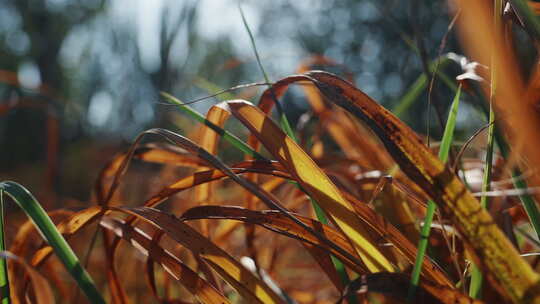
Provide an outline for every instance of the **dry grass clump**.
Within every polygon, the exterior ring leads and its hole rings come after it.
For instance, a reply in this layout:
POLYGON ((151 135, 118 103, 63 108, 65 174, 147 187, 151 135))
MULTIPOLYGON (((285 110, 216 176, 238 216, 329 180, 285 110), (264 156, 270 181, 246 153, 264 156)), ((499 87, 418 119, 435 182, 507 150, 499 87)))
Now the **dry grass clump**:
POLYGON ((149 129, 136 138, 130 149, 113 157, 102 169, 93 192, 95 205, 81 210, 56 210, 46 213, 23 187, 13 182, 0 183, 0 190, 14 199, 33 220, 23 224, 2 251, 4 264, 0 265, 3 302, 74 302, 83 299, 79 289, 73 287, 68 274, 72 275, 90 302, 126 303, 130 302, 201 303, 406 303, 540 303, 538 263, 535 253, 539 246, 536 235, 530 236, 524 224, 530 222, 535 233, 540 226, 535 198, 538 182, 538 113, 536 109, 540 84, 536 67, 528 81, 523 80, 508 40, 512 22, 518 22, 536 40, 540 32, 523 1, 509 1, 510 13, 521 18, 502 18, 502 1, 495 1, 494 7, 485 2, 454 1, 458 11, 457 25, 471 57, 489 67, 489 72, 478 75, 469 67, 453 86, 456 91, 443 137, 435 149, 430 147, 411 128, 348 81, 334 74, 311 70, 312 66, 334 64, 330 59, 316 56, 303 63, 296 74, 271 83, 265 75, 268 87, 255 104, 239 99, 226 100, 212 107, 204 117, 173 96, 163 93, 163 98, 201 123, 187 137, 169 129, 149 129), (486 92, 487 152, 473 150, 468 143, 452 151, 454 128, 461 95, 483 98, 469 88, 476 87, 486 92), (279 104, 280 98, 294 84, 303 90, 312 112, 297 129, 290 126, 279 104), (243 140, 223 128, 233 118, 249 131, 243 140), (225 150, 232 149, 245 160, 236 163, 221 160, 225 150), (271 117, 275 106, 280 125, 271 117), (46 238, 44 243, 34 227, 46 238), (80 262, 70 247, 82 257, 80 262))

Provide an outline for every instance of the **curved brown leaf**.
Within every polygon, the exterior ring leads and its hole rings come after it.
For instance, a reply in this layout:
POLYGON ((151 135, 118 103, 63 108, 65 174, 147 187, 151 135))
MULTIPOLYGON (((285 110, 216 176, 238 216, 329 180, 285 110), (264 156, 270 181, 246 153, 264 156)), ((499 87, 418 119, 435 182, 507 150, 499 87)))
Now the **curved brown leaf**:
POLYGON ((160 247, 157 243, 152 241, 152 238, 140 230, 124 223, 120 220, 108 217, 104 217, 100 223, 100 226, 113 232, 119 237, 130 243, 133 247, 141 252, 163 267, 165 271, 171 275, 176 281, 182 285, 202 303, 216 304, 229 303, 229 301, 205 280, 174 256, 160 247))
MULTIPOLYGON (((218 143, 221 136, 213 129, 203 124, 201 124, 198 135, 199 145, 213 155, 217 154, 218 143)), ((205 119, 222 128, 230 115, 229 113, 218 106, 212 106, 208 111, 205 119)), ((212 189, 213 184, 201 184, 200 186, 195 188, 194 198, 196 202, 203 202, 212 201, 213 190, 212 189)), ((200 166, 196 171, 204 171, 211 168, 200 166)), ((208 234, 208 227, 203 224, 203 231, 208 234)))
MULTIPOLYGON (((133 158, 135 159, 153 163, 164 164, 187 167, 196 168, 200 166, 204 166, 206 163, 199 158, 195 157, 183 149, 179 148, 179 147, 164 143, 152 143, 148 144, 142 145, 136 149, 133 158)), ((112 170, 107 176, 112 176, 112 170)))
MULTIPOLYGON (((102 208, 97 206, 95 206, 80 211, 73 214, 69 218, 62 222, 57 226, 58 231, 62 234, 64 238, 69 239, 83 228, 90 224, 99 218, 103 213, 102 208)), ((39 267, 47 258, 53 252, 51 246, 45 246, 38 250, 33 256, 31 260, 31 265, 34 267, 39 267)))
MULTIPOLYGON (((184 220, 203 219, 231 219, 256 224, 275 232, 307 242, 329 251, 340 259, 353 269, 365 273, 366 269, 357 267, 352 262, 342 255, 326 245, 300 227, 295 223, 278 212, 270 210, 262 211, 255 211, 233 206, 200 206, 189 209, 180 218, 184 220)), ((384 222, 382 218, 377 216, 373 211, 361 203, 355 201, 355 205, 362 206, 357 209, 366 219, 378 226, 374 229, 380 233, 381 241, 393 243, 397 248, 412 265, 415 262, 416 250, 415 246, 406 239, 396 228, 389 224, 384 222)), ((329 239, 345 250, 353 254, 354 249, 343 235, 333 228, 322 224, 315 220, 298 215, 296 217, 308 225, 319 231, 329 239)), ((425 274, 426 278, 444 286, 450 287, 454 285, 441 270, 428 259, 424 261, 425 274)))
POLYGON ((331 220, 348 236, 355 246, 355 250, 369 269, 373 271, 386 270, 391 272, 394 268, 391 263, 381 251, 385 248, 378 248, 373 238, 363 225, 359 218, 354 214, 352 206, 345 200, 335 186, 326 175, 304 151, 291 139, 267 116, 259 109, 247 102, 239 100, 226 102, 232 114, 244 124, 261 142, 274 157, 278 159, 281 163, 294 178, 318 203, 328 215, 331 220))
MULTIPOLYGON (((388 170, 394 165, 392 161, 386 153, 381 153, 382 148, 379 143, 374 140, 369 132, 364 127, 359 125, 342 109, 330 103, 326 102, 320 92, 313 83, 305 83, 301 86, 304 91, 308 101, 315 114, 320 118, 322 127, 326 128, 331 136, 341 148, 344 154, 349 158, 354 159, 371 168, 376 168, 380 170, 388 170)), ((312 69, 311 67, 315 65, 337 65, 333 60, 323 56, 313 56, 307 60, 297 69, 298 73, 304 73, 312 69)))
MULTIPOLYGON (((153 129, 150 129, 140 134, 137 139, 136 143, 142 139, 144 135, 151 134, 158 135, 198 156, 206 161, 212 166, 216 168, 225 174, 235 182, 254 195, 272 209, 278 210, 302 227, 310 232, 318 238, 344 255, 349 257, 351 260, 355 260, 359 264, 363 263, 356 257, 352 256, 347 252, 341 250, 342 249, 334 244, 319 233, 303 223, 299 220, 286 209, 282 205, 275 197, 261 188, 257 185, 236 174, 233 170, 216 157, 212 155, 190 140, 183 136, 168 130, 157 128, 153 129)), ((121 173, 117 174, 117 178, 123 174, 124 169, 120 169, 121 173)), ((130 221, 133 219, 129 219, 126 221, 130 221)))
MULTIPOLYGON (((360 273, 366 273, 367 269, 361 267, 324 243, 323 243, 311 234, 278 211, 271 210, 257 211, 235 206, 218 206, 206 205, 191 208, 181 215, 180 220, 184 221, 188 220, 211 219, 226 219, 235 220, 258 225, 277 233, 303 241, 327 250, 336 256, 354 270, 360 273)), ((340 232, 329 226, 322 224, 318 221, 295 214, 295 216, 307 225, 318 231, 328 239, 348 252, 354 256, 354 249, 348 241, 340 232)))
POLYGON ((248 270, 232 257, 194 229, 171 215, 151 208, 125 208, 111 207, 111 209, 132 215, 140 218, 164 231, 168 236, 185 247, 192 251, 194 255, 198 256, 203 260, 234 288, 250 303, 283 303, 283 300, 261 280, 248 270))
POLYGON ((495 223, 489 213, 484 209, 480 205, 455 174, 427 149, 413 131, 396 117, 351 84, 327 72, 309 72, 306 77, 311 78, 327 98, 348 111, 362 120, 374 131, 384 144, 386 148, 408 177, 416 183, 437 203, 442 210, 454 223, 469 247, 473 249, 475 256, 475 262, 482 266, 496 283, 503 288, 506 294, 516 302, 520 302, 532 296, 540 301, 540 294, 539 277, 519 254, 495 223))
MULTIPOLYGON (((145 201, 143 205, 147 207, 154 207, 170 197, 180 192, 202 184, 228 177, 226 174, 219 170, 214 169, 205 171, 197 172, 190 176, 184 177, 165 187, 158 193, 145 201)), ((255 173, 264 173, 273 175, 278 177, 289 178, 289 175, 285 172, 283 167, 279 163, 274 161, 256 160, 249 160, 233 165, 231 169, 235 174, 241 174, 250 172, 255 173)))
POLYGON ((108 179, 120 173, 120 169, 126 166, 131 159, 138 159, 147 162, 166 164, 170 164, 179 166, 194 167, 198 167, 207 164, 204 161, 196 157, 182 148, 168 144, 162 143, 155 143, 138 146, 135 142, 131 149, 126 152, 118 154, 109 161, 101 170, 95 183, 94 188, 98 202, 102 202, 106 199, 107 193, 105 193, 112 189, 106 189, 106 183, 108 179))
MULTIPOLYGON (((348 287, 347 293, 354 293, 358 291, 359 294, 372 293, 376 293, 384 295, 392 304, 395 300, 399 303, 406 303, 409 282, 409 278, 407 275, 395 273, 376 273, 364 275, 353 281, 348 287)), ((420 283, 414 303, 447 304, 480 304, 485 302, 473 299, 455 289, 430 283, 420 283)))

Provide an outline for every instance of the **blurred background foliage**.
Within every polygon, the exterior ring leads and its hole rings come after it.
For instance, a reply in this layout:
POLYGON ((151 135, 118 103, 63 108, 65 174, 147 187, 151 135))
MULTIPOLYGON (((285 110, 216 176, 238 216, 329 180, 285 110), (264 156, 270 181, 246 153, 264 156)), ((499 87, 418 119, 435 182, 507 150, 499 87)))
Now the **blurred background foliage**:
MULTIPOLYGON (((0 4, 0 144, 0 174, 2 179, 13 179, 25 184, 43 200, 56 203, 56 197, 72 197, 83 201, 88 200, 93 181, 106 161, 129 144, 139 132, 149 127, 160 126, 188 132, 195 123, 186 118, 180 121, 173 107, 160 104, 159 91, 166 91, 186 101, 210 94, 201 83, 207 81, 224 88, 244 83, 262 81, 246 32, 242 25, 236 1, 185 1, 25 0, 2 0, 0 4)), ((272 80, 294 73, 300 63, 314 54, 324 55, 345 66, 353 75, 357 86, 390 109, 423 72, 423 60, 432 61, 437 57, 440 43, 450 24, 447 1, 424 1, 364 0, 276 1, 246 1, 242 4, 258 45, 262 61, 272 80)), ((419 132, 426 133, 427 97, 425 92, 403 118, 419 132)), ((465 104, 460 111, 458 126, 458 139, 464 139, 485 123, 465 104)), ((300 115, 309 110, 299 90, 293 90, 284 97, 285 110, 294 124, 300 115)), ((433 102, 444 110, 451 101, 453 94, 438 80, 433 91, 433 102)), ((461 53, 454 34, 449 34, 445 51, 461 53)), ((455 63, 444 70, 452 78, 460 72, 455 63)), ((197 103, 196 108, 203 112, 217 99, 197 103)), ((432 122, 432 137, 438 139, 441 134, 439 126, 432 122)), ((343 75, 344 68, 324 68, 343 75)), ((432 110, 431 121, 436 121, 432 110)))

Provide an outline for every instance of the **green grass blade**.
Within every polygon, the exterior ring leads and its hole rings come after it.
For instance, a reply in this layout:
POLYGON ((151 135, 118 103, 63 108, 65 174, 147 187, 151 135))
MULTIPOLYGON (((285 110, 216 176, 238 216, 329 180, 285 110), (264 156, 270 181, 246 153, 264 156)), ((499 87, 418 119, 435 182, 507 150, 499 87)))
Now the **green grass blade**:
POLYGON ((209 121, 202 115, 187 105, 177 98, 169 94, 164 92, 160 92, 161 96, 163 97, 168 101, 179 106, 179 109, 195 120, 209 127, 221 136, 232 145, 239 150, 257 159, 265 160, 266 158, 251 148, 247 144, 237 137, 229 132, 209 121))
MULTIPOLYGON (((7 267, 7 263, 5 258, 1 258, 0 261, 0 304, 10 304, 10 293, 8 273, 7 267)), ((0 252, 6 251, 4 236, 4 206, 3 195, 3 191, 0 187, 0 252)))
POLYGON ((452 104, 443 136, 439 150, 439 155, 438 153, 439 158, 443 163, 447 162, 450 149, 453 139, 454 131, 457 119, 457 115, 459 107, 459 101, 461 93, 461 87, 458 87, 458 89, 452 104))
MULTIPOLYGON (((415 263, 411 277, 410 285, 408 293, 408 301, 411 302, 414 298, 417 287, 419 283, 421 270, 424 257, 427 249, 433 216, 435 215, 436 205, 431 199, 428 203, 426 214, 422 228, 415 263)), ((461 87, 459 86, 453 101, 447 121, 438 155, 440 160, 445 163, 447 162, 450 149, 452 143, 459 105, 459 101, 461 93, 461 87)))
MULTIPOLYGON (((522 190, 518 196, 523 205, 532 226, 536 234, 537 239, 540 240, 540 212, 534 198, 527 192, 528 186, 526 181, 521 178, 522 174, 521 170, 516 167, 512 169, 512 174, 513 184, 516 189, 522 190)), ((496 123, 494 133, 495 141, 503 158, 507 160, 510 154, 510 149, 503 135, 500 130, 500 128, 496 123)), ((486 118, 489 119, 489 108, 484 106, 488 102, 480 102, 479 105, 486 118)), ((520 6, 524 1, 519 1, 520 3, 512 1, 512 5, 516 3, 524 10, 529 10, 529 8, 520 6)))
MULTIPOLYGON (((269 78, 262 64, 256 45, 254 38, 246 19, 243 11, 240 5, 238 6, 243 24, 249 36, 252 47, 255 54, 256 60, 263 76, 265 81, 270 84, 269 78)), ((295 135, 285 114, 280 104, 277 99, 274 95, 272 90, 272 96, 274 100, 275 104, 280 120, 280 124, 285 133, 296 142, 297 140, 295 135)), ((271 85, 267 86, 271 89, 271 85)))
MULTIPOLYGON (((331 260, 334 267, 340 279, 344 286, 348 286, 351 281, 349 276, 346 271, 345 266, 341 260, 332 255, 330 255, 331 260)), ((317 217, 320 222, 327 225, 329 224, 326 214, 316 201, 310 197, 309 198, 314 209, 317 217)), ((358 303, 356 296, 354 294, 350 294, 348 297, 350 303, 358 303)), ((295 184, 299 187, 297 183, 295 184)))
POLYGON ((392 110, 392 111, 396 116, 401 117, 412 105, 418 98, 422 92, 426 89, 427 85, 427 79, 426 74, 422 73, 411 86, 407 91, 403 97, 399 100, 397 104, 392 110))
POLYGON ((432 221, 436 209, 436 205, 433 200, 429 200, 427 205, 426 214, 421 230, 420 234, 420 238, 417 250, 417 254, 415 262, 411 276, 410 284, 408 292, 408 302, 412 303, 415 295, 417 286, 418 286, 420 279, 421 270, 428 244, 432 221))
MULTIPOLYGON (((518 167, 514 167, 511 171, 511 173, 513 184, 516 189, 521 190, 518 196, 523 205, 538 240, 540 240, 540 213, 534 198, 527 192, 528 187, 527 182, 522 178, 522 172, 518 167)), ((506 141, 504 136, 500 130, 500 126, 495 122, 494 133, 494 139, 499 151, 504 159, 508 159, 510 153, 510 149, 506 141)), ((489 121, 489 108, 483 105, 487 102, 479 103, 479 108, 489 121)))
MULTIPOLYGON (((491 175, 493 158, 494 140, 494 124, 495 118, 493 109, 491 104, 490 109, 489 121, 490 125, 488 129, 488 140, 486 154, 486 158, 484 167, 484 171, 482 187, 482 192, 486 192, 490 191, 491 175)), ((480 297, 482 289, 483 279, 482 273, 479 267, 473 264, 473 268, 471 274, 471 280, 469 290, 469 296, 472 298, 477 299, 480 297)), ((488 202, 488 196, 481 196, 480 203, 483 208, 487 208, 488 202)))
MULTIPOLYGON (((415 81, 399 101, 398 101, 396 106, 391 110, 396 116, 401 117, 414 103, 422 93, 427 87, 429 82, 425 74, 423 72, 415 81)), ((453 91, 457 92, 457 87, 454 82, 450 80, 448 76, 445 75, 441 69, 452 61, 445 56, 443 56, 437 59, 436 59, 430 63, 429 68, 432 73, 436 72, 438 77, 453 91), (438 59, 440 60, 439 64, 439 68, 435 72, 438 59)))
MULTIPOLYGON (((517 167, 513 168, 511 173, 514 187, 517 189, 522 190, 520 195, 518 196, 520 200, 523 205, 532 226, 536 234, 537 240, 540 240, 540 213, 538 209, 537 205, 534 199, 531 195, 527 193, 528 186, 526 181, 522 178, 521 179, 522 174, 521 170, 517 167)), ((495 141, 503 158, 508 159, 510 153, 508 145, 505 140, 497 125, 495 125, 494 133, 495 141)))
POLYGON ((246 19, 243 11, 240 5, 238 6, 242 21, 244 26, 249 36, 252 47, 260 70, 264 78, 267 83, 270 83, 268 75, 267 75, 260 59, 259 55, 254 38, 246 19))
MULTIPOLYGON (((283 110, 282 109, 280 104, 272 91, 271 91, 280 119, 280 123, 281 127, 284 131, 293 141, 297 142, 297 139, 283 110)), ((270 80, 263 67, 257 50, 255 41, 246 19, 242 9, 239 5, 239 9, 244 26, 248 34, 260 69, 266 82, 270 84, 270 80)), ((337 272, 346 287, 350 282, 348 275, 342 262, 334 257, 331 256, 332 261, 337 272)), ((310 197, 311 202, 319 221, 323 223, 328 223, 327 217, 316 201, 310 197)), ((353 303, 357 303, 356 298, 353 294, 350 298, 353 303)), ((271 86, 269 85, 270 90, 272 90, 271 86)))
MULTIPOLYGON (((493 159, 494 138, 495 120, 495 115, 493 107, 494 99, 496 95, 497 86, 496 75, 496 67, 495 62, 492 58, 491 63, 491 76, 490 97, 488 138, 486 153, 486 158, 484 166, 484 172, 482 186, 482 192, 487 192, 490 190, 492 165, 493 159)), ((477 265, 473 264, 471 274, 471 280, 469 288, 469 296, 474 299, 477 299, 481 297, 483 281, 483 276, 481 270, 477 265)), ((496 31, 500 28, 502 8, 502 0, 495 0, 493 26, 496 31)), ((481 196, 480 203, 483 208, 487 208, 488 202, 488 196, 481 196)))
MULTIPOLYGON (((207 120, 199 113, 175 97, 165 92, 161 92, 161 95, 170 102, 179 105, 179 109, 180 109, 194 119, 207 125, 219 134, 226 140, 239 150, 256 158, 265 159, 265 158, 234 135, 207 120)), ((341 279, 345 286, 350 282, 343 263, 339 260, 331 256, 332 260, 341 279)), ((327 224, 328 221, 323 211, 314 200, 310 198, 315 209, 316 214, 318 218, 323 224, 327 224)), ((208 87, 206 88, 213 90, 220 90, 215 86, 208 87)), ((295 183, 297 187, 299 185, 295 183)))
MULTIPOLYGON (((532 226, 536 233, 537 239, 540 240, 540 213, 538 209, 537 205, 535 201, 530 194, 527 194, 525 190, 523 195, 519 195, 520 200, 522 203, 532 225, 532 226)), ((526 181, 521 178, 522 172, 516 168, 512 170, 512 177, 515 188, 524 190, 529 188, 526 181)))
POLYGON ((17 183, 10 181, 5 181, 0 183, 0 194, 4 193, 11 197, 33 222, 37 229, 53 249, 55 253, 81 289, 92 303, 105 303, 90 276, 82 266, 72 249, 58 231, 56 227, 47 214, 30 192, 22 186, 17 183))

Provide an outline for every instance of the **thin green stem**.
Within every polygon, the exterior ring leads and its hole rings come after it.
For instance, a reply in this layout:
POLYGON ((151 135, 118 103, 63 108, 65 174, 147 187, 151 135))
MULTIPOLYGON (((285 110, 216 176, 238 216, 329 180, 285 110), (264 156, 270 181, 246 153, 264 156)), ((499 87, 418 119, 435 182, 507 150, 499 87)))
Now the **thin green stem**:
MULTIPOLYGON (((492 57, 491 64, 491 75, 490 98, 489 119, 488 138, 484 168, 484 172, 482 186, 482 192, 487 192, 490 190, 492 165, 493 159, 494 138, 495 122, 495 115, 493 107, 494 99, 496 98, 497 80, 496 82, 497 76, 496 74, 497 70, 495 63, 492 57)), ((469 290, 469 296, 474 299, 478 299, 481 297, 483 281, 483 276, 481 270, 478 265, 472 264, 471 279, 469 290)), ((496 33, 501 28, 502 0, 494 0, 494 13, 493 26, 496 33)), ((488 207, 488 196, 481 196, 480 203, 483 209, 488 207)))
MULTIPOLYGON (((280 120, 280 124, 282 128, 288 136, 296 142, 296 137, 284 112, 282 108, 275 95, 271 85, 268 85, 270 92, 275 104, 280 120)), ((243 11, 240 5, 238 7, 242 18, 243 24, 249 36, 252 47, 255 54, 256 59, 257 63, 266 83, 271 83, 267 74, 262 64, 256 45, 254 37, 251 31, 246 19, 243 11)))
POLYGON ((69 245, 59 232, 50 218, 41 206, 29 191, 17 183, 10 181, 5 181, 0 183, 1 194, 5 193, 13 199, 32 221, 41 234, 53 249, 55 253, 81 289, 85 294, 91 303, 105 303, 105 302, 90 276, 82 266, 77 257, 69 245))
MULTIPOLYGON (((344 286, 348 286, 351 282, 350 278, 347 273, 343 262, 332 255, 330 255, 331 260, 338 275, 340 279, 344 286)), ((313 198, 309 197, 309 198, 314 209, 317 217, 319 221, 323 224, 328 224, 328 220, 326 215, 323 209, 319 205, 313 198)), ((357 298, 353 293, 348 296, 350 303, 357 303, 357 298)), ((295 184, 300 187, 297 183, 295 184)))
MULTIPOLYGON (((405 94, 400 99, 397 103, 397 105, 391 110, 396 116, 401 117, 414 103, 422 93, 426 89, 428 85, 428 79, 424 72, 422 73, 409 88, 405 94)), ((445 56, 443 56, 432 61, 429 66, 430 71, 437 74, 449 88, 455 92, 457 91, 457 86, 440 70, 446 65, 452 61, 445 56), (440 59, 439 69, 435 68, 437 63, 440 59)))
MULTIPOLYGON (((488 129, 488 140, 486 152, 486 158, 484 166, 484 171, 482 187, 482 192, 486 192, 490 191, 491 178, 492 172, 493 153, 494 147, 494 122, 495 118, 493 109, 493 105, 491 103, 490 110, 489 121, 490 125, 488 129)), ((469 289, 469 293, 470 297, 476 299, 480 298, 482 289, 483 279, 481 270, 478 266, 473 264, 472 269, 471 276, 471 280, 469 289)), ((480 203, 483 208, 487 208, 488 206, 489 200, 488 196, 481 196, 480 203)))
MULTIPOLYGON (((538 209, 537 205, 535 201, 531 195, 527 193, 528 186, 526 181, 522 178, 521 179, 522 173, 518 167, 514 167, 511 173, 514 187, 517 189, 523 190, 519 197, 520 200, 523 205, 526 212, 528 216, 530 222, 535 232, 537 239, 540 240, 540 213, 538 209)), ((495 140, 501 154, 504 159, 508 159, 509 155, 509 148, 506 142, 497 125, 495 127, 494 134, 495 140)))
MULTIPOLYGON (((429 200, 427 206, 426 215, 421 230, 420 238, 418 246, 417 254, 411 277, 408 293, 408 302, 413 302, 418 284, 419 284, 421 271, 428 244, 432 221, 437 207, 434 201, 429 200)), ((459 86, 453 101, 445 128, 438 155, 440 160, 445 164, 447 161, 450 148, 452 143, 459 105, 459 101, 461 93, 461 86, 459 86)))
MULTIPOLYGON (((513 181, 514 188, 521 190, 518 196, 526 212, 530 222, 535 232, 537 239, 540 240, 540 213, 534 198, 527 191, 528 187, 527 182, 523 179, 521 170, 517 166, 511 169, 511 174, 513 181)), ((507 160, 510 154, 510 149, 501 131, 499 125, 495 122, 494 135, 494 139, 502 157, 507 160)), ((487 119, 489 119, 489 108, 484 106, 485 102, 478 103, 481 110, 487 119)))
POLYGON ((252 47, 260 70, 263 76, 265 81, 270 84, 269 78, 264 68, 260 59, 256 44, 252 33, 246 19, 243 11, 240 5, 238 7, 240 12, 243 23, 244 26, 249 36, 252 47))
MULTIPOLYGON (((525 193, 519 196, 519 197, 528 216, 534 230, 536 234, 537 239, 540 240, 540 213, 538 209, 537 205, 535 201, 530 194, 525 193)), ((517 168, 512 169, 512 175, 514 186, 518 189, 528 189, 528 185, 527 185, 526 181, 521 178, 522 172, 517 168)))
MULTIPOLYGON (((540 212, 534 198, 526 191, 528 188, 527 182, 521 178, 522 174, 521 170, 517 167, 514 167, 511 174, 513 179, 513 184, 516 189, 523 190, 519 196, 519 198, 524 207, 530 222, 535 232, 537 239, 540 240, 540 212)), ((510 149, 498 125, 496 124, 494 132, 495 141, 503 158, 507 160, 510 154, 510 149)), ((524 1, 511 1, 512 5, 517 4, 518 9, 526 12, 530 10, 524 1)), ((486 103, 479 103, 480 107, 486 117, 489 117, 489 110, 483 105, 486 103)), ((536 20, 534 16, 530 20, 536 20)))
MULTIPOLYGON (((537 40, 540 40, 540 23, 528 5, 527 1, 521 0, 510 0, 512 7, 516 10, 518 14, 524 21, 526 30, 537 40)), ((529 194, 523 193, 525 194, 519 196, 522 203, 532 225, 538 239, 540 240, 540 214, 535 201, 529 194)), ((518 168, 513 168, 512 173, 514 186, 518 189, 527 189, 528 187, 526 182, 519 178, 522 174, 518 168)), ((495 134, 499 148, 503 157, 507 158, 509 149, 501 134, 495 128, 495 134)))
POLYGON ((411 276, 410 286, 408 292, 408 302, 410 303, 413 301, 416 291, 418 285, 420 280, 420 276, 423 262, 428 245, 430 232, 433 218, 436 210, 436 205, 433 200, 429 200, 427 205, 426 214, 421 230, 420 234, 420 238, 417 250, 417 254, 415 262, 411 276))
MULTIPOLYGON (((270 92, 275 104, 280 120, 280 124, 285 133, 296 143, 297 139, 286 116, 277 99, 271 85, 269 85, 270 92)), ((255 41, 242 9, 239 4, 239 9, 244 26, 248 33, 257 62, 265 81, 271 83, 267 74, 264 69, 259 56, 255 41)), ((344 266, 342 262, 336 258, 330 255, 335 268, 343 283, 346 286, 351 282, 347 274, 344 266)), ((311 202, 319 221, 324 224, 328 224, 328 220, 323 210, 315 200, 310 197, 311 202)), ((351 295, 350 299, 352 304, 357 302, 355 295, 351 295)))
POLYGON ((246 154, 251 156, 255 158, 264 160, 266 158, 254 150, 248 145, 236 136, 220 127, 209 121, 202 115, 187 105, 177 98, 165 92, 159 93, 168 101, 174 104, 178 105, 180 110, 185 113, 193 119, 209 127, 221 136, 233 146, 246 154))

